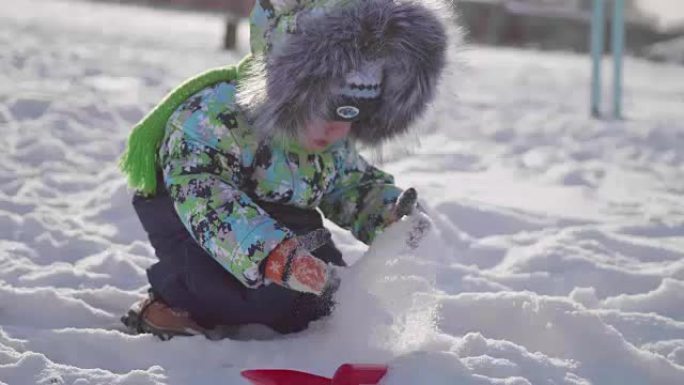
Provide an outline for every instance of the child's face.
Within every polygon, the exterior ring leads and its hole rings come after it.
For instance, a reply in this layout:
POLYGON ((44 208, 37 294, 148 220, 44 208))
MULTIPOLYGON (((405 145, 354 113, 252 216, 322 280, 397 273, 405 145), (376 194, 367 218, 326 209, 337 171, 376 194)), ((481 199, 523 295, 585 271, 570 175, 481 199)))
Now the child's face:
POLYGON ((314 120, 309 122, 299 134, 299 140, 303 147, 310 151, 322 151, 332 144, 344 138, 349 134, 351 127, 351 122, 318 120, 314 120))

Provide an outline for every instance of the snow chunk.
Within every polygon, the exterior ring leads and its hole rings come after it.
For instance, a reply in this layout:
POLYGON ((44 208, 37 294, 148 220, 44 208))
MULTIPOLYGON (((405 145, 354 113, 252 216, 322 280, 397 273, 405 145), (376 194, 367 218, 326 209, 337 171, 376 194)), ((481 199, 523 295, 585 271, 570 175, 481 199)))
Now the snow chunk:
POLYGON ((673 318, 680 321, 684 321, 684 288, 684 281, 670 278, 665 278, 657 289, 647 293, 630 295, 624 294, 606 299, 601 303, 608 308, 616 308, 626 311, 653 312, 673 318))

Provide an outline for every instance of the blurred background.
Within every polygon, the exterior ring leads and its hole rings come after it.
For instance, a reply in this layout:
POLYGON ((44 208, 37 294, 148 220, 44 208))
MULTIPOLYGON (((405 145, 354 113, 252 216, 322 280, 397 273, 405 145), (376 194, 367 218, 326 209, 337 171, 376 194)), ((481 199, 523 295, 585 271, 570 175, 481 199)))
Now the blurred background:
MULTIPOLYGON (((578 52, 589 51, 589 37, 591 14, 594 0, 453 0, 454 4, 461 18, 461 22, 469 32, 469 42, 489 45, 536 48, 550 50, 568 50, 578 52)), ((684 64, 684 0, 624 0, 625 6, 627 51, 632 55, 655 60, 684 64)), ((240 28, 241 23, 247 18, 255 0, 91 0, 103 2, 117 3, 225 14, 226 18, 225 31, 222 44, 225 49, 234 49, 239 39, 246 38, 247 30, 240 28)), ((607 7, 607 29, 611 28, 612 0, 604 0, 607 7)), ((606 51, 610 48, 607 40, 606 51)))

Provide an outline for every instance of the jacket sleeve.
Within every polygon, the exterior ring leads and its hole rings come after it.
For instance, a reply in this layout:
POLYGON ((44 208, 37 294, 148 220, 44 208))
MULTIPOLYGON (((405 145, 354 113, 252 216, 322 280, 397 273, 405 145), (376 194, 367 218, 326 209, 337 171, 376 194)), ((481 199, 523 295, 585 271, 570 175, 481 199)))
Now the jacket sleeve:
POLYGON ((351 231, 355 237, 366 244, 370 244, 379 233, 387 226, 391 208, 403 190, 394 185, 393 176, 369 164, 355 149, 351 143, 345 142, 335 154, 336 167, 338 174, 333 184, 324 195, 319 207, 326 217, 341 227, 351 231))
POLYGON ((213 133, 228 129, 220 122, 216 121, 204 109, 181 110, 168 121, 166 137, 160 149, 160 155, 165 183, 180 219, 192 236, 206 252, 247 287, 259 287, 263 282, 263 275, 259 267, 261 261, 282 241, 292 235, 290 231, 272 218, 262 209, 240 188, 242 180, 251 174, 246 169, 242 145, 233 133, 221 134, 219 140, 213 133))

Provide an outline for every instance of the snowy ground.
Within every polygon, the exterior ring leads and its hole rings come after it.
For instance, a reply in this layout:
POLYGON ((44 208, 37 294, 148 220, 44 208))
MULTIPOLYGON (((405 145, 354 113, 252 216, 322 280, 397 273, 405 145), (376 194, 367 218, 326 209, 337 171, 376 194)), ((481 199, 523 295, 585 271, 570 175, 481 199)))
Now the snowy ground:
POLYGON ((651 59, 659 61, 684 65, 684 37, 678 37, 670 40, 657 43, 650 46, 646 51, 646 56, 651 59))
POLYGON ((684 381, 684 68, 632 59, 626 63, 626 122, 593 121, 587 118, 588 59, 575 55, 473 47, 461 55, 467 72, 449 77, 444 100, 426 123, 430 133, 410 157, 387 150, 385 168, 395 174, 401 186, 415 186, 432 209, 437 230, 415 253, 407 253, 396 245, 403 223, 387 232, 369 252, 341 231, 333 233, 349 259, 360 259, 345 275, 337 313, 303 333, 271 340, 209 341, 201 337, 161 341, 149 336, 129 336, 119 331, 118 318, 146 290, 145 268, 155 260, 129 204, 130 193, 115 166, 129 128, 169 89, 187 76, 209 67, 232 62, 244 54, 219 52, 222 18, 98 4, 27 0, 0 2, 0 312, 0 384, 246 384, 238 375, 241 368, 288 367, 330 375, 341 362, 387 362, 392 367, 384 385, 447 384, 648 384, 677 385, 684 381), (458 102, 445 97, 458 93, 458 102))

